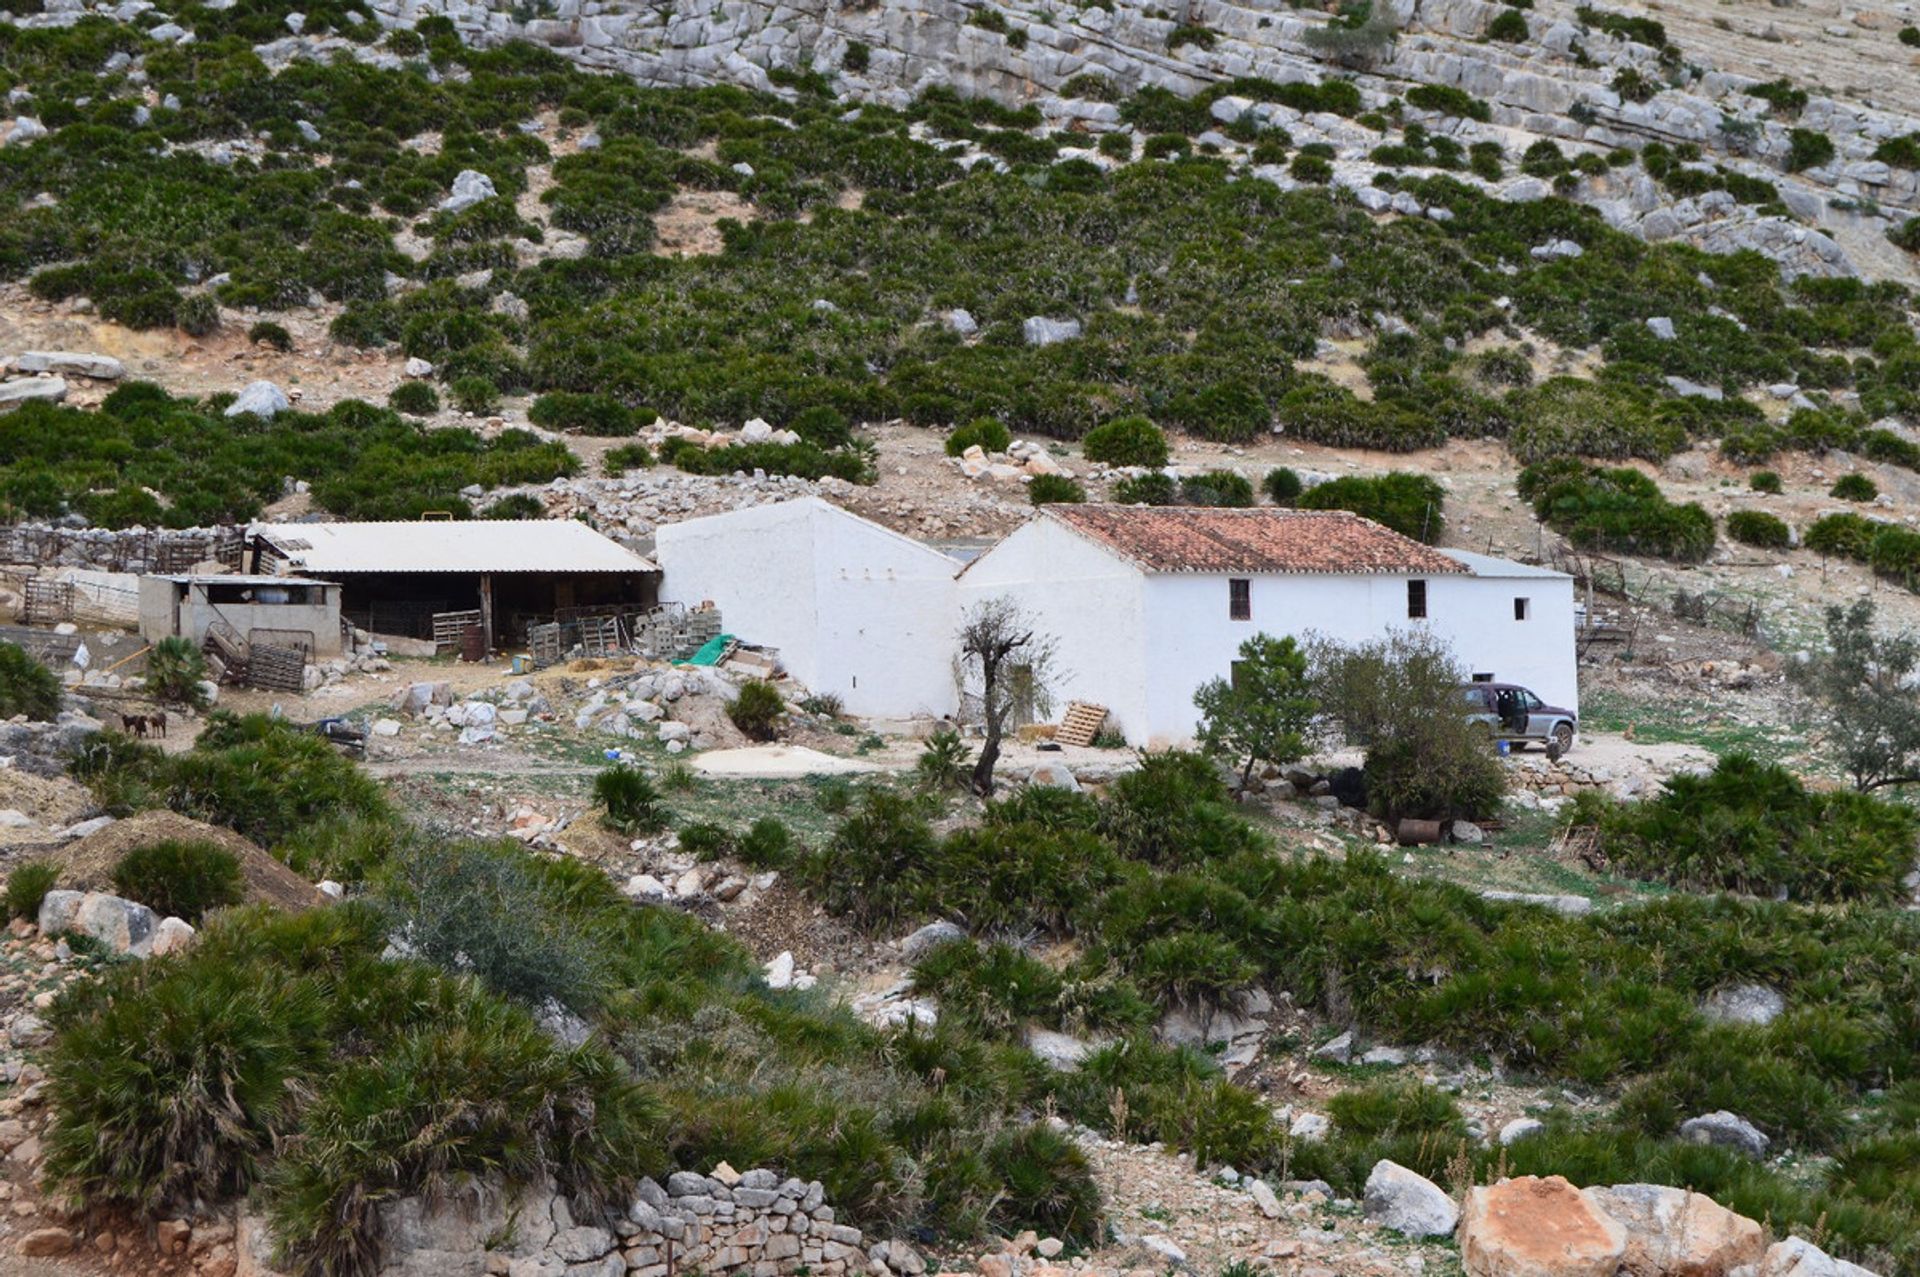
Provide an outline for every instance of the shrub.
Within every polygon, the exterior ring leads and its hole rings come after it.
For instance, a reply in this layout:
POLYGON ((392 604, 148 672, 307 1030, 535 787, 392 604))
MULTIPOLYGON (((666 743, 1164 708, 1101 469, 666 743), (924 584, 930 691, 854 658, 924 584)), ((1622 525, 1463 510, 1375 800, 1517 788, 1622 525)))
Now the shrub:
POLYGON ((614 437, 632 435, 638 427, 634 415, 626 406, 606 395, 589 393, 551 392, 535 399, 528 412, 529 420, 535 424, 554 431, 573 431, 587 436, 614 437))
POLYGON ((148 694, 163 701, 203 708, 209 701, 201 685, 209 676, 204 657, 188 638, 170 635, 158 641, 148 654, 142 682, 148 694))
POLYGON ((844 70, 857 74, 864 74, 870 63, 870 46, 864 42, 850 39, 844 52, 841 65, 844 70))
POLYGON ((724 826, 710 822, 699 822, 683 826, 677 832, 679 848, 701 861, 714 861, 731 853, 734 847, 734 839, 724 826))
POLYGON ((936 836, 912 798, 873 788, 865 793, 856 807, 837 827, 825 847, 809 856, 801 865, 802 882, 828 910, 871 932, 891 931, 903 920, 919 916, 917 902, 938 848, 936 836))
POLYGON ((62 685, 56 676, 18 644, 0 641, 0 720, 23 714, 34 721, 50 721, 59 713, 62 685))
POLYGON ((243 900, 245 884, 238 859, 232 852, 208 841, 168 840, 131 849, 114 868, 112 878, 117 894, 150 907, 162 917, 176 916, 198 927, 208 910, 238 904, 243 900))
POLYGON ((499 499, 491 503, 480 512, 479 517, 488 520, 535 520, 544 518, 546 511, 545 504, 539 497, 529 493, 516 493, 499 499))
POLYGON ((510 841, 447 840, 416 835, 401 839, 376 882, 374 897, 402 948, 446 970, 471 973, 494 992, 537 1009, 552 1001, 579 1011, 598 1004, 609 976, 602 946, 565 904, 578 879, 588 890, 609 889, 605 875, 592 866, 538 860, 510 841))
POLYGON ((786 868, 792 862, 794 846, 791 833, 785 824, 773 817, 762 817, 754 822, 737 841, 735 848, 736 854, 748 866, 761 870, 786 868))
POLYGON ((1292 637, 1274 638, 1262 632, 1242 642, 1232 666, 1232 680, 1220 676, 1204 683, 1195 693, 1194 702, 1201 715, 1199 738, 1206 750, 1240 766, 1241 786, 1247 785, 1257 764, 1278 765, 1296 761, 1306 753, 1306 734, 1318 709, 1305 688, 1306 660, 1292 637))
POLYGON ((1779 891, 1802 901, 1891 900, 1900 895, 1902 878, 1911 868, 1913 842, 1920 820, 1910 809, 1851 792, 1812 793, 1783 768, 1736 754, 1723 757, 1709 776, 1679 775, 1670 779, 1661 795, 1642 803, 1604 808, 1598 819, 1608 857, 1626 872, 1687 888, 1740 891, 1770 896, 1779 891))
POLYGON ((790 428, 804 440, 824 449, 843 448, 853 443, 855 437, 846 416, 830 406, 820 405, 807 409, 795 416, 790 428))
POLYGON ((498 410, 501 400, 499 389, 491 379, 477 375, 469 375, 455 378, 448 389, 454 408, 460 411, 475 415, 489 414, 498 410))
POLYGON ((1789 131, 1789 154, 1786 161, 1786 171, 1797 172, 1831 162, 1835 156, 1835 146, 1826 134, 1803 128, 1794 128, 1789 131))
POLYGON ((1778 495, 1784 490, 1779 474, 1763 470, 1754 472, 1749 478, 1749 487, 1752 491, 1763 494, 1778 495))
POLYGON ((260 321, 255 323, 248 329, 247 340, 250 344, 264 345, 276 351, 284 353, 291 351, 293 346, 291 335, 285 327, 272 321, 260 321))
POLYGON ((1011 434, 998 419, 983 416, 955 429, 947 436, 945 447, 948 456, 961 456, 969 447, 978 446, 988 453, 1004 452, 1012 443, 1011 434))
POLYGON ((1407 103, 1421 109, 1482 122, 1491 121, 1491 111, 1487 104, 1460 89, 1444 85, 1420 84, 1409 89, 1404 96, 1407 103))
MULTIPOLYGON (((220 317, 218 304, 213 297, 205 294, 196 294, 180 298, 174 307, 173 321, 182 331, 191 336, 208 336, 220 328, 220 317)), ((138 315, 131 315, 129 319, 130 326, 156 326, 140 324, 138 315)))
POLYGON ((1056 503, 1083 503, 1088 495, 1080 484, 1067 475, 1043 474, 1034 477, 1028 485, 1028 497, 1033 506, 1056 503))
POLYGON ((390 394, 388 401, 390 407, 396 412, 418 417, 430 416, 438 412, 441 406, 440 396, 432 383, 424 380, 409 380, 401 382, 390 394))
POLYGON ((1251 482, 1237 471, 1213 470, 1181 479, 1179 487, 1179 502, 1183 505, 1240 508, 1254 505, 1254 492, 1251 482))
POLYGON ((925 790, 961 792, 970 784, 972 752, 958 732, 950 728, 940 728, 928 737, 916 762, 915 771, 919 783, 925 790))
POLYGON ((1298 508, 1316 510, 1345 510, 1365 516, 1397 532, 1429 544, 1436 544, 1444 530, 1444 489, 1431 477, 1408 472, 1392 472, 1377 477, 1345 476, 1322 483, 1302 494, 1297 501, 1298 508))
POLYGON ((1085 1153, 1068 1137, 1040 1121, 1000 1133, 987 1150, 987 1163, 1002 1185, 993 1213, 993 1227, 1009 1236, 1027 1228, 1075 1246, 1095 1246, 1102 1238, 1101 1198, 1085 1153))
POLYGON ((1872 479, 1861 473, 1853 472, 1841 476, 1834 484, 1829 495, 1833 498, 1857 502, 1871 501, 1878 496, 1879 491, 1872 479))
POLYGON ((59 868, 47 861, 29 861, 17 864, 8 875, 5 895, 8 918, 37 919, 44 896, 58 884, 59 868))
POLYGON ((1323 157, 1302 151, 1295 154, 1288 166, 1289 175, 1297 181, 1316 184, 1325 184, 1331 182, 1334 170, 1331 161, 1323 157))
POLYGON ((1141 467, 1156 470, 1168 465, 1170 452, 1165 434, 1146 417, 1132 416, 1113 419, 1089 431, 1082 441, 1083 454, 1087 460, 1119 467, 1141 467))
POLYGON ((645 444, 631 443, 609 449, 603 458, 603 472, 610 476, 617 477, 630 469, 648 468, 655 464, 655 457, 645 444))
POLYGON ((653 832, 665 827, 669 820, 658 789, 650 777, 641 769, 623 763, 601 771, 595 778, 593 790, 596 803, 605 811, 608 824, 615 829, 626 833, 653 832))
POLYGON ((1262 484, 1263 490, 1276 506, 1293 506, 1303 491, 1304 486, 1297 472, 1287 467, 1276 467, 1268 472, 1262 484))
POLYGON ((1536 515, 1579 547, 1655 555, 1680 561, 1698 561, 1711 552, 1715 541, 1713 518, 1695 502, 1677 506, 1668 502, 1652 479, 1631 468, 1587 468, 1576 460, 1530 466, 1522 473, 1519 486, 1522 497, 1532 502, 1536 515))
POLYGON ((1529 38, 1530 32, 1524 15, 1515 8, 1502 8, 1489 24, 1485 32, 1489 39, 1509 43, 1520 43, 1529 38))
POLYGON ((1111 495, 1113 501, 1120 504, 1158 506, 1167 506, 1177 504, 1179 497, 1178 485, 1172 477, 1161 473, 1151 473, 1122 480, 1112 486, 1111 495))
POLYGON ((1791 530, 1785 522, 1776 516, 1761 511, 1743 510, 1728 514, 1726 521, 1727 536, 1736 541, 1761 548, 1779 549, 1788 547, 1792 540, 1791 530))
POLYGON ((773 684, 764 680, 752 679, 742 684, 727 710, 728 716, 735 726, 751 739, 763 741, 774 739, 785 713, 785 702, 773 684))

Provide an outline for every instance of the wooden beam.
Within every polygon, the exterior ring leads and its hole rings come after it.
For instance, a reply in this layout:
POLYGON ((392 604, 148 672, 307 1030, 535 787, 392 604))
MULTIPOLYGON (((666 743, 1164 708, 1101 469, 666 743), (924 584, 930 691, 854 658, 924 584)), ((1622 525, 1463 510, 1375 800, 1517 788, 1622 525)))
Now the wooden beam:
POLYGON ((490 574, 481 574, 480 579, 480 601, 481 621, 486 649, 489 654, 495 650, 495 642, 492 585, 490 574))

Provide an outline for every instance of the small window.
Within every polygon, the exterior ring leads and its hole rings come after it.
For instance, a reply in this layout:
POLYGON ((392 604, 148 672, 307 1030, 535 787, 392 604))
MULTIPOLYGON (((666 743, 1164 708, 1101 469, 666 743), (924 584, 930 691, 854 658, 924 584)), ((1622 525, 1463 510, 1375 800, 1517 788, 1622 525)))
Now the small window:
POLYGON ((1428 616, 1427 599, 1427 583, 1424 579, 1408 580, 1407 587, 1407 614, 1410 619, 1423 619, 1428 616))
POLYGON ((1475 683, 1490 683, 1494 681, 1494 675, 1490 672, 1476 672, 1471 675, 1471 681, 1475 683))
POLYGON ((1250 579, 1236 579, 1229 580, 1230 600, 1230 619, 1237 621, 1251 620, 1250 579))
POLYGON ((1530 619, 1530 599, 1525 597, 1515 597, 1513 601, 1513 614, 1516 621, 1523 622, 1530 619))

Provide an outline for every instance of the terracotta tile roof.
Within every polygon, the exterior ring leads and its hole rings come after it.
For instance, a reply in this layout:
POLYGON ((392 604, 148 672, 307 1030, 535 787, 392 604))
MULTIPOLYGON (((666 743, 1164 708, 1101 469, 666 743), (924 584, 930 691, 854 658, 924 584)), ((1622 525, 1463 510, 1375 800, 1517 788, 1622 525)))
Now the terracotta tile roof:
POLYGON ((1150 573, 1465 574, 1470 570, 1461 562, 1359 515, 1338 511, 1053 504, 1044 513, 1150 573))

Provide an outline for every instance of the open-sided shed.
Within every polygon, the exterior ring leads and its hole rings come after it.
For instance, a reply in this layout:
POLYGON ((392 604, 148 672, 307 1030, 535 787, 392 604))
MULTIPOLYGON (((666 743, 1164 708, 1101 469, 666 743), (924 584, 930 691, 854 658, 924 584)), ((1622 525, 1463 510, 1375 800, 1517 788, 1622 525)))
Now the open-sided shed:
POLYGON ((454 616, 483 629, 489 649, 506 640, 520 640, 530 625, 603 613, 626 613, 654 606, 660 573, 651 561, 576 520, 470 521, 256 524, 248 530, 247 567, 253 572, 323 577, 343 587, 342 614, 351 623, 378 634, 434 639, 434 618, 454 616))

